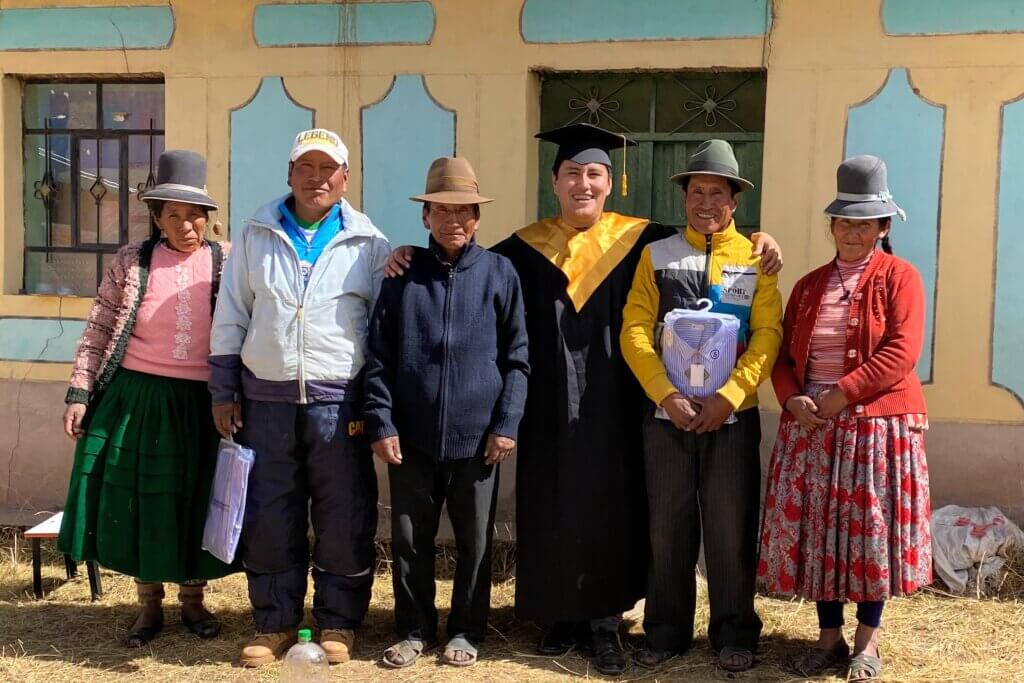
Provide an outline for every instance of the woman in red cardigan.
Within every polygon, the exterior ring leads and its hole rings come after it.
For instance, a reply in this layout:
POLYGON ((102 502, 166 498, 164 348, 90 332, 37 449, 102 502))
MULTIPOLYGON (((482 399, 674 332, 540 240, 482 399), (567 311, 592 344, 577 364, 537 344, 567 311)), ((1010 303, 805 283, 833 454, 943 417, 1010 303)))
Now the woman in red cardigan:
POLYGON ((877 678, 881 671, 877 632, 885 599, 910 593, 931 582, 930 501, 923 432, 927 428, 926 405, 915 369, 922 347, 926 303, 921 276, 911 264, 894 256, 888 238, 892 215, 905 216, 888 192, 885 163, 875 156, 857 156, 839 166, 837 199, 826 208, 837 257, 797 281, 785 312, 783 345, 771 379, 779 401, 784 409, 770 466, 757 579, 765 591, 817 601, 820 640, 794 663, 799 674, 812 677, 847 660, 851 651, 843 636, 843 602, 857 602, 857 626, 848 673, 851 682, 877 678))

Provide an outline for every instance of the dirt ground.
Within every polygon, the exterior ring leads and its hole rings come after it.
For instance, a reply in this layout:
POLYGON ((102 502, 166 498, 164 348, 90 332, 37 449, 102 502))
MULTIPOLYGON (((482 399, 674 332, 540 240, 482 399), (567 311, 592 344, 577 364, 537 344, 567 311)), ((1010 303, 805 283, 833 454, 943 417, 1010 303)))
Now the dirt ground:
MULTIPOLYGON (((165 632, 147 648, 127 650, 118 644, 135 617, 134 587, 128 578, 103 571, 104 598, 91 603, 83 566, 77 579, 65 580, 62 560, 50 552, 44 554, 44 600, 32 598, 29 546, 8 531, 0 544, 0 681, 73 681, 105 682, 125 679, 143 681, 278 681, 280 664, 249 672, 235 667, 234 659, 251 632, 244 576, 236 575, 212 583, 207 604, 225 621, 222 636, 210 641, 200 641, 181 628, 174 587, 168 588, 165 632)), ((952 598, 933 588, 910 598, 892 601, 885 611, 882 647, 886 681, 1024 681, 1024 595, 1015 588, 998 599, 952 598)), ((356 681, 553 681, 602 676, 590 668, 586 659, 574 653, 555 659, 532 654, 538 629, 513 621, 514 580, 509 577, 510 554, 506 554, 497 568, 492 597, 491 632, 476 667, 458 670, 441 665, 430 655, 408 669, 392 672, 377 663, 392 637, 391 587, 386 562, 382 562, 366 624, 358 632, 355 660, 332 668, 333 679, 356 681)), ((815 616, 812 604, 759 597, 757 608, 765 624, 756 668, 734 678, 752 681, 802 681, 787 671, 787 662, 815 637, 815 616)), ((731 677, 714 666, 706 640, 700 637, 692 651, 652 671, 630 665, 621 681, 718 681, 731 677)), ((625 643, 630 650, 640 645, 640 625, 632 621, 625 643)), ((446 605, 451 593, 451 579, 441 579, 438 586, 438 605, 446 605)), ((696 629, 700 635, 706 627, 707 611, 702 589, 696 629)), ((819 680, 840 681, 845 673, 837 670, 834 676, 819 680)))

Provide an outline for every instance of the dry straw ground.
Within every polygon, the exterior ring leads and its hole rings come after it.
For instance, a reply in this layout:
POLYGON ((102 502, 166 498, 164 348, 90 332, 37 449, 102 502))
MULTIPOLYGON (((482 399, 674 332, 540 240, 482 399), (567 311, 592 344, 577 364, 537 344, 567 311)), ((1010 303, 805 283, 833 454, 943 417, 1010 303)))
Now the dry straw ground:
MULTIPOLYGON (((124 679, 144 681, 277 681, 279 664, 256 672, 237 669, 232 662, 250 632, 244 577, 237 575, 212 584, 208 603, 225 621, 221 638, 200 642, 180 628, 174 589, 168 590, 167 629, 147 648, 128 652, 117 644, 134 618, 133 587, 130 579, 104 572, 105 598, 91 604, 85 575, 67 582, 59 555, 45 554, 44 579, 46 598, 40 602, 31 597, 31 571, 27 546, 8 531, 0 544, 0 681, 87 681, 99 683, 124 679)), ((927 590, 911 598, 893 601, 885 610, 883 651, 886 681, 1024 681, 1024 562, 1014 562, 995 598, 953 598, 937 590, 927 590)), ((428 656, 409 669, 397 672, 380 668, 377 662, 391 638, 391 594, 386 561, 382 561, 366 625, 359 631, 356 661, 331 669, 334 680, 373 681, 552 681, 586 677, 602 678, 575 652, 554 660, 533 655, 536 628, 512 621, 514 585, 508 574, 509 552, 500 555, 492 595, 492 632, 477 666, 464 671, 442 666, 428 656)), ((814 605, 758 597, 758 610, 765 623, 757 668, 736 678, 751 681, 796 681, 785 664, 814 637, 814 605)), ((652 672, 631 666, 620 681, 712 681, 730 678, 713 666, 705 639, 689 653, 652 672)), ((451 581, 439 581, 438 602, 442 606, 450 599, 451 581)), ((631 649, 639 643, 639 625, 633 623, 626 644, 631 649)), ((706 628, 706 604, 702 598, 696 631, 706 628)), ((842 681, 842 671, 822 680, 842 681)), ((438 563, 442 571, 451 564, 442 556, 438 563)))

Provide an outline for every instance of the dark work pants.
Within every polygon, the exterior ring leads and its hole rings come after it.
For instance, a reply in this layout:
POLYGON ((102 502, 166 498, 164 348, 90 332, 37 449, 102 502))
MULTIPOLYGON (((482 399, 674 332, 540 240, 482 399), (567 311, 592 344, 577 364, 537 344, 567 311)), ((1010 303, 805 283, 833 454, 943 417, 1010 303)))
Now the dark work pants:
POLYGON ((375 555, 377 486, 372 453, 362 431, 358 407, 347 403, 319 403, 303 405, 245 400, 243 407, 243 427, 235 439, 255 451, 255 461, 250 477, 239 554, 246 571, 256 630, 264 634, 292 630, 302 621, 310 558, 308 532, 310 519, 316 539, 312 554, 314 587, 313 615, 319 627, 327 629, 353 628, 363 621, 369 605, 375 555))
POLYGON ((696 599, 695 572, 703 533, 710 607, 709 640, 714 651, 729 646, 755 651, 762 625, 754 609, 755 580, 760 483, 760 422, 757 408, 737 413, 738 422, 701 435, 676 429, 670 421, 647 416, 644 426, 645 473, 648 492, 652 557, 649 573, 644 625, 649 648, 681 652, 692 644, 696 599))
POLYGON ((498 487, 498 466, 485 464, 483 457, 437 462, 432 456, 403 446, 403 464, 388 466, 392 512, 393 575, 396 627, 400 639, 416 636, 427 641, 437 638, 438 614, 435 604, 435 543, 442 507, 446 502, 455 537, 457 556, 451 608, 446 629, 449 638, 463 633, 473 643, 482 641, 486 635, 491 585, 492 539, 498 487))

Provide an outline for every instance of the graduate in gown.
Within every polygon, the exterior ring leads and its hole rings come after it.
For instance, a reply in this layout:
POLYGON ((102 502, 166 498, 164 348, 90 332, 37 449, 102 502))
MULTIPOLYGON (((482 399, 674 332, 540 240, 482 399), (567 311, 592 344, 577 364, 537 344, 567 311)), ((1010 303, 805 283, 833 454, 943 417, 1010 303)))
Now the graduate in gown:
POLYGON ((636 144, 620 136, 586 124, 577 124, 536 136, 559 145, 551 176, 561 215, 526 226, 493 248, 513 262, 522 282, 532 367, 525 414, 521 424, 517 466, 517 555, 516 616, 548 626, 538 648, 543 654, 561 654, 580 640, 590 640, 595 666, 603 673, 620 674, 626 664, 618 637, 619 615, 643 596, 649 555, 641 434, 644 394, 623 360, 619 348, 622 311, 643 246, 671 234, 671 230, 643 219, 603 211, 614 182, 608 149, 636 144))

